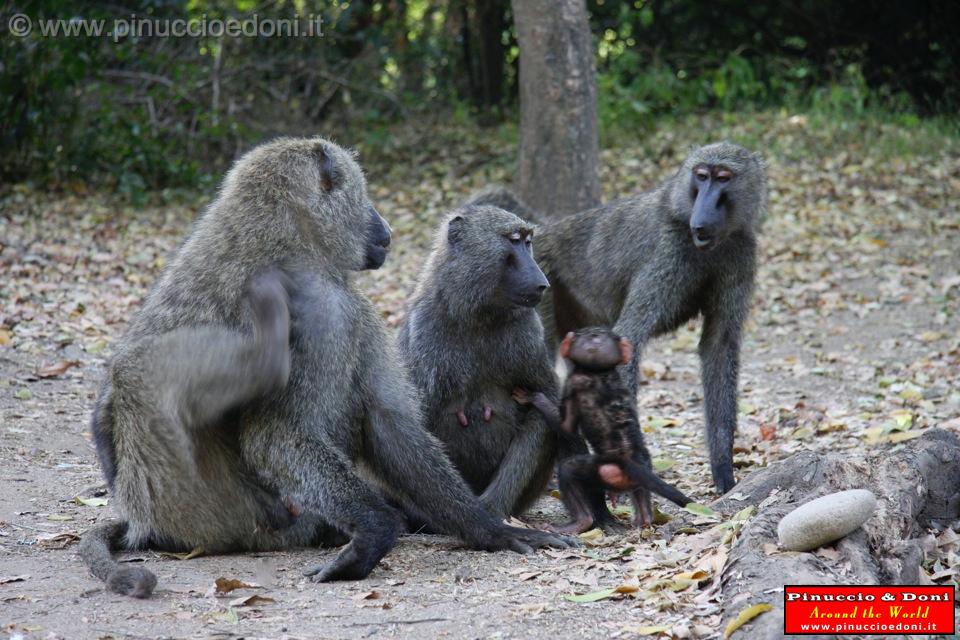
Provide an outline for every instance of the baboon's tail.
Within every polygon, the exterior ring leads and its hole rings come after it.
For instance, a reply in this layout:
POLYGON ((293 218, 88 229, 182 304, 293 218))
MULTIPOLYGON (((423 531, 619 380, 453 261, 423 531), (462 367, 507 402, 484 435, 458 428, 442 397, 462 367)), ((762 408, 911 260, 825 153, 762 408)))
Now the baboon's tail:
POLYGON ((141 567, 120 565, 112 556, 112 552, 124 549, 123 540, 129 524, 121 521, 111 521, 94 527, 83 535, 78 548, 78 553, 93 575, 104 581, 109 589, 113 592, 138 598, 148 598, 152 593, 157 583, 156 575, 141 567))
POLYGON ((646 468, 641 465, 635 465, 635 469, 631 469, 642 476, 641 482, 646 488, 671 501, 679 506, 684 507, 693 501, 676 488, 663 480, 651 469, 646 468))

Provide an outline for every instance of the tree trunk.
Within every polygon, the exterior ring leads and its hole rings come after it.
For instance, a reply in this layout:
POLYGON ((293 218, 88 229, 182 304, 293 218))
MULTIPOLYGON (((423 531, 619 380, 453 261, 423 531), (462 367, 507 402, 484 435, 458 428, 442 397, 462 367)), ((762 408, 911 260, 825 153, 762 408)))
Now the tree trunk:
POLYGON ((585 0, 512 0, 520 53, 521 138, 518 183, 521 199, 541 214, 545 220, 592 207, 600 203, 601 193, 598 172, 599 160, 596 100, 597 95, 593 47, 585 0))
POLYGON ((506 51, 501 39, 506 25, 505 14, 506 3, 501 0, 480 0, 477 4, 477 18, 480 61, 480 105, 488 108, 497 107, 502 103, 503 92, 505 57, 506 51))

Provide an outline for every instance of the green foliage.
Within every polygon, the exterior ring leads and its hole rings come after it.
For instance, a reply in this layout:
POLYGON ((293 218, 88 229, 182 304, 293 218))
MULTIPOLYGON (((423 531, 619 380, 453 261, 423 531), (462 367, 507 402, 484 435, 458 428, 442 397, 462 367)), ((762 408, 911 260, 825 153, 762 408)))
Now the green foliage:
MULTIPOLYGON (((4 32, 0 44, 0 182, 29 180, 48 188, 88 181, 116 191, 137 203, 149 192, 205 185, 245 148, 271 135, 327 132, 369 150, 394 148, 395 121, 428 118, 460 125, 496 125, 517 115, 518 51, 509 0, 280 0, 268 4, 247 0, 133 0, 122 11, 112 4, 58 0, 17 0, 0 10, 0 29, 14 13, 26 13, 36 26, 41 19, 103 19, 109 27, 115 19, 247 19, 322 20, 323 37, 162 37, 151 34, 121 37, 45 37, 36 30, 23 39, 4 32)), ((764 1, 745 4, 727 0, 696 4, 679 0, 586 0, 596 41, 600 130, 606 144, 646 133, 670 118, 714 112, 739 114, 784 109, 824 121, 846 123, 851 132, 864 120, 894 123, 907 130, 955 132, 959 90, 956 40, 947 25, 954 5, 935 0, 928 15, 914 6, 879 0, 885 11, 869 11, 856 4, 805 0, 790 6, 764 1), (930 113, 942 113, 931 126, 930 113)))
POLYGON ((955 119, 960 100, 960 79, 957 62, 960 49, 952 27, 960 18, 960 4, 938 0, 923 6, 883 0, 871 5, 806 0, 796 3, 756 2, 746 4, 733 0, 693 3, 677 0, 611 2, 607 0, 588 0, 593 29, 597 38, 601 125, 604 137, 611 141, 636 128, 648 130, 656 118, 710 110, 745 111, 785 107, 837 119, 899 118, 908 123, 938 112, 955 119))

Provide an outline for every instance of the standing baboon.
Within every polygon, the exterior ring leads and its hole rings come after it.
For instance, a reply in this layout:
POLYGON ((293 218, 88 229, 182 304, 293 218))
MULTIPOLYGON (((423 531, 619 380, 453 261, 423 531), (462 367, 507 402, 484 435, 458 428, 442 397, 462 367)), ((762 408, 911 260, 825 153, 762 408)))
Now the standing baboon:
POLYGON ((364 578, 393 546, 402 524, 400 513, 387 504, 381 486, 438 530, 459 536, 475 548, 526 551, 543 544, 566 545, 564 539, 506 526, 490 517, 444 456, 440 444, 422 428, 412 388, 373 305, 352 283, 350 272, 383 265, 391 232, 369 201, 362 170, 349 153, 325 139, 278 139, 248 152, 227 175, 220 192, 150 294, 118 346, 94 412, 93 427, 98 455, 123 521, 100 525, 85 535, 79 551, 93 572, 117 592, 146 598, 157 582, 149 570, 115 563, 110 550, 151 547, 172 550, 202 549, 209 553, 270 549, 350 541, 330 564, 306 571, 317 580, 364 578))
MULTIPOLYGON (((623 372, 629 388, 635 392, 642 349, 651 338, 673 331, 699 313, 704 319, 699 349, 706 410, 706 429, 713 481, 722 494, 734 487, 732 450, 737 418, 737 393, 740 341, 754 283, 758 227, 767 207, 767 181, 762 158, 737 145, 724 142, 698 148, 691 153, 677 173, 652 191, 613 202, 542 226, 538 236, 538 259, 552 286, 539 308, 548 340, 555 350, 557 340, 571 330, 594 325, 611 326, 635 345, 635 354, 623 372)), ((491 191, 482 195, 483 201, 504 197, 491 191)))
POLYGON ((426 427, 443 442, 450 459, 490 512, 500 516, 522 513, 542 492, 551 473, 555 454, 555 439, 539 413, 519 406, 510 397, 514 387, 537 388, 556 400, 556 380, 544 341, 543 329, 535 309, 548 283, 532 256, 532 226, 514 214, 492 206, 467 206, 453 213, 440 230, 406 316, 400 328, 399 343, 402 356, 420 393, 426 427))
POLYGON ((644 442, 637 415, 635 399, 615 367, 629 362, 632 356, 632 343, 606 328, 592 327, 568 333, 560 344, 559 353, 573 367, 565 382, 559 408, 542 391, 514 390, 514 399, 521 404, 533 404, 562 438, 580 433, 589 443, 593 453, 569 456, 561 460, 558 472, 560 494, 572 520, 557 531, 581 533, 595 526, 596 517, 593 496, 607 492, 629 492, 634 508, 634 524, 639 527, 650 526, 654 520, 650 492, 654 491, 682 507, 691 502, 684 494, 658 477, 653 470, 650 454, 644 442))

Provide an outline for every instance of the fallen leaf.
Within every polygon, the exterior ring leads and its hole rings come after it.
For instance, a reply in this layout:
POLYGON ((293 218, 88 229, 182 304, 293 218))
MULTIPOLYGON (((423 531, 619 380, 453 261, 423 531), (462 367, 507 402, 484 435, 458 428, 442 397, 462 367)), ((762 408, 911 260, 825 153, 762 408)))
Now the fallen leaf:
POLYGON ((623 627, 623 631, 640 635, 646 635, 650 636, 654 635, 658 635, 669 632, 673 628, 669 625, 656 625, 652 626, 644 626, 640 627, 630 626, 623 627))
POLYGON ((549 604, 547 603, 532 603, 517 606, 513 610, 513 614, 517 616, 524 615, 529 615, 533 617, 536 617, 548 610, 549 604))
POLYGON ((712 518, 719 518, 719 514, 707 506, 697 503, 689 503, 684 508, 684 510, 692 514, 712 518))
POLYGON ((595 528, 588 531, 581 533, 578 537, 583 540, 588 541, 595 541, 600 539, 604 536, 602 529, 598 528, 595 528))
MULTIPOLYGON (((658 507, 654 505, 653 523, 656 525, 660 525, 665 524, 673 520, 672 516, 664 512, 660 511, 658 507)), ((632 517, 632 508, 630 514, 632 517)))
POLYGON ((764 423, 760 425, 760 437, 762 441, 770 441, 775 439, 777 434, 777 428, 775 424, 769 423, 764 423))
POLYGON ((656 418, 648 421, 643 424, 643 431, 651 431, 666 427, 674 427, 682 424, 681 420, 673 418, 656 418))
POLYGON ((108 344, 106 340, 101 338, 85 346, 85 351, 92 355, 96 355, 102 352, 106 348, 108 344))
POLYGON ((62 532, 58 533, 51 533, 39 534, 37 537, 37 544, 45 548, 50 548, 63 549, 72 544, 80 540, 80 536, 73 532, 62 532))
POLYGON ((223 609, 216 611, 211 614, 211 618, 215 620, 221 620, 230 624, 237 624, 239 621, 239 617, 236 611, 231 608, 223 609))
POLYGON ((924 431, 917 430, 917 431, 896 432, 888 435, 887 440, 893 443, 898 443, 917 438, 923 435, 924 431))
POLYGON ((76 360, 64 360, 53 364, 45 366, 37 370, 36 375, 40 378, 48 378, 57 377, 62 375, 71 368, 80 366, 80 362, 76 360))
POLYGON ((19 400, 29 400, 33 397, 32 392, 28 389, 21 389, 14 393, 14 397, 19 400))
POLYGON ((689 580, 697 582, 701 582, 709 578, 710 574, 704 570, 696 570, 694 571, 682 572, 673 577, 676 579, 689 580))
POLYGON ((754 513, 756 509, 753 505, 749 505, 735 514, 731 520, 741 522, 748 520, 754 513))
POLYGON ((240 597, 239 597, 228 602, 229 607, 237 607, 254 606, 264 604, 276 603, 276 599, 256 594, 240 597))
POLYGON ((82 498, 78 496, 73 499, 77 504, 82 505, 96 507, 102 507, 108 505, 108 499, 106 498, 93 497, 89 498, 82 498))
POLYGON ((666 471, 670 469, 674 466, 674 462, 671 458, 665 457, 658 457, 652 459, 652 465, 655 471, 660 472, 666 471))
POLYGON ((563 597, 570 602, 585 603, 594 602, 608 598, 617 593, 615 587, 579 595, 568 594, 563 597))
POLYGON ((758 603, 746 608, 739 613, 736 618, 729 622, 724 631, 723 637, 725 640, 728 638, 741 627, 748 622, 763 613, 773 609, 772 605, 765 603, 758 603))
POLYGON ((188 552, 172 552, 160 551, 159 555, 179 560, 188 560, 205 555, 204 549, 198 547, 188 552))
POLYGON ((246 583, 238 579, 228 579, 224 577, 218 577, 215 581, 214 592, 218 594, 225 594, 237 589, 256 588, 260 588, 260 585, 253 583, 246 583))
POLYGON ((373 600, 380 599, 381 595, 379 592, 374 590, 375 591, 363 592, 351 596, 351 599, 356 600, 373 600))
POLYGON ((901 429, 909 429, 913 422, 913 412, 906 410, 897 410, 890 414, 897 426, 901 429))
POLYGON ((12 335, 10 331, 6 330, 0 330, 0 346, 5 346, 11 344, 12 340, 12 335))

